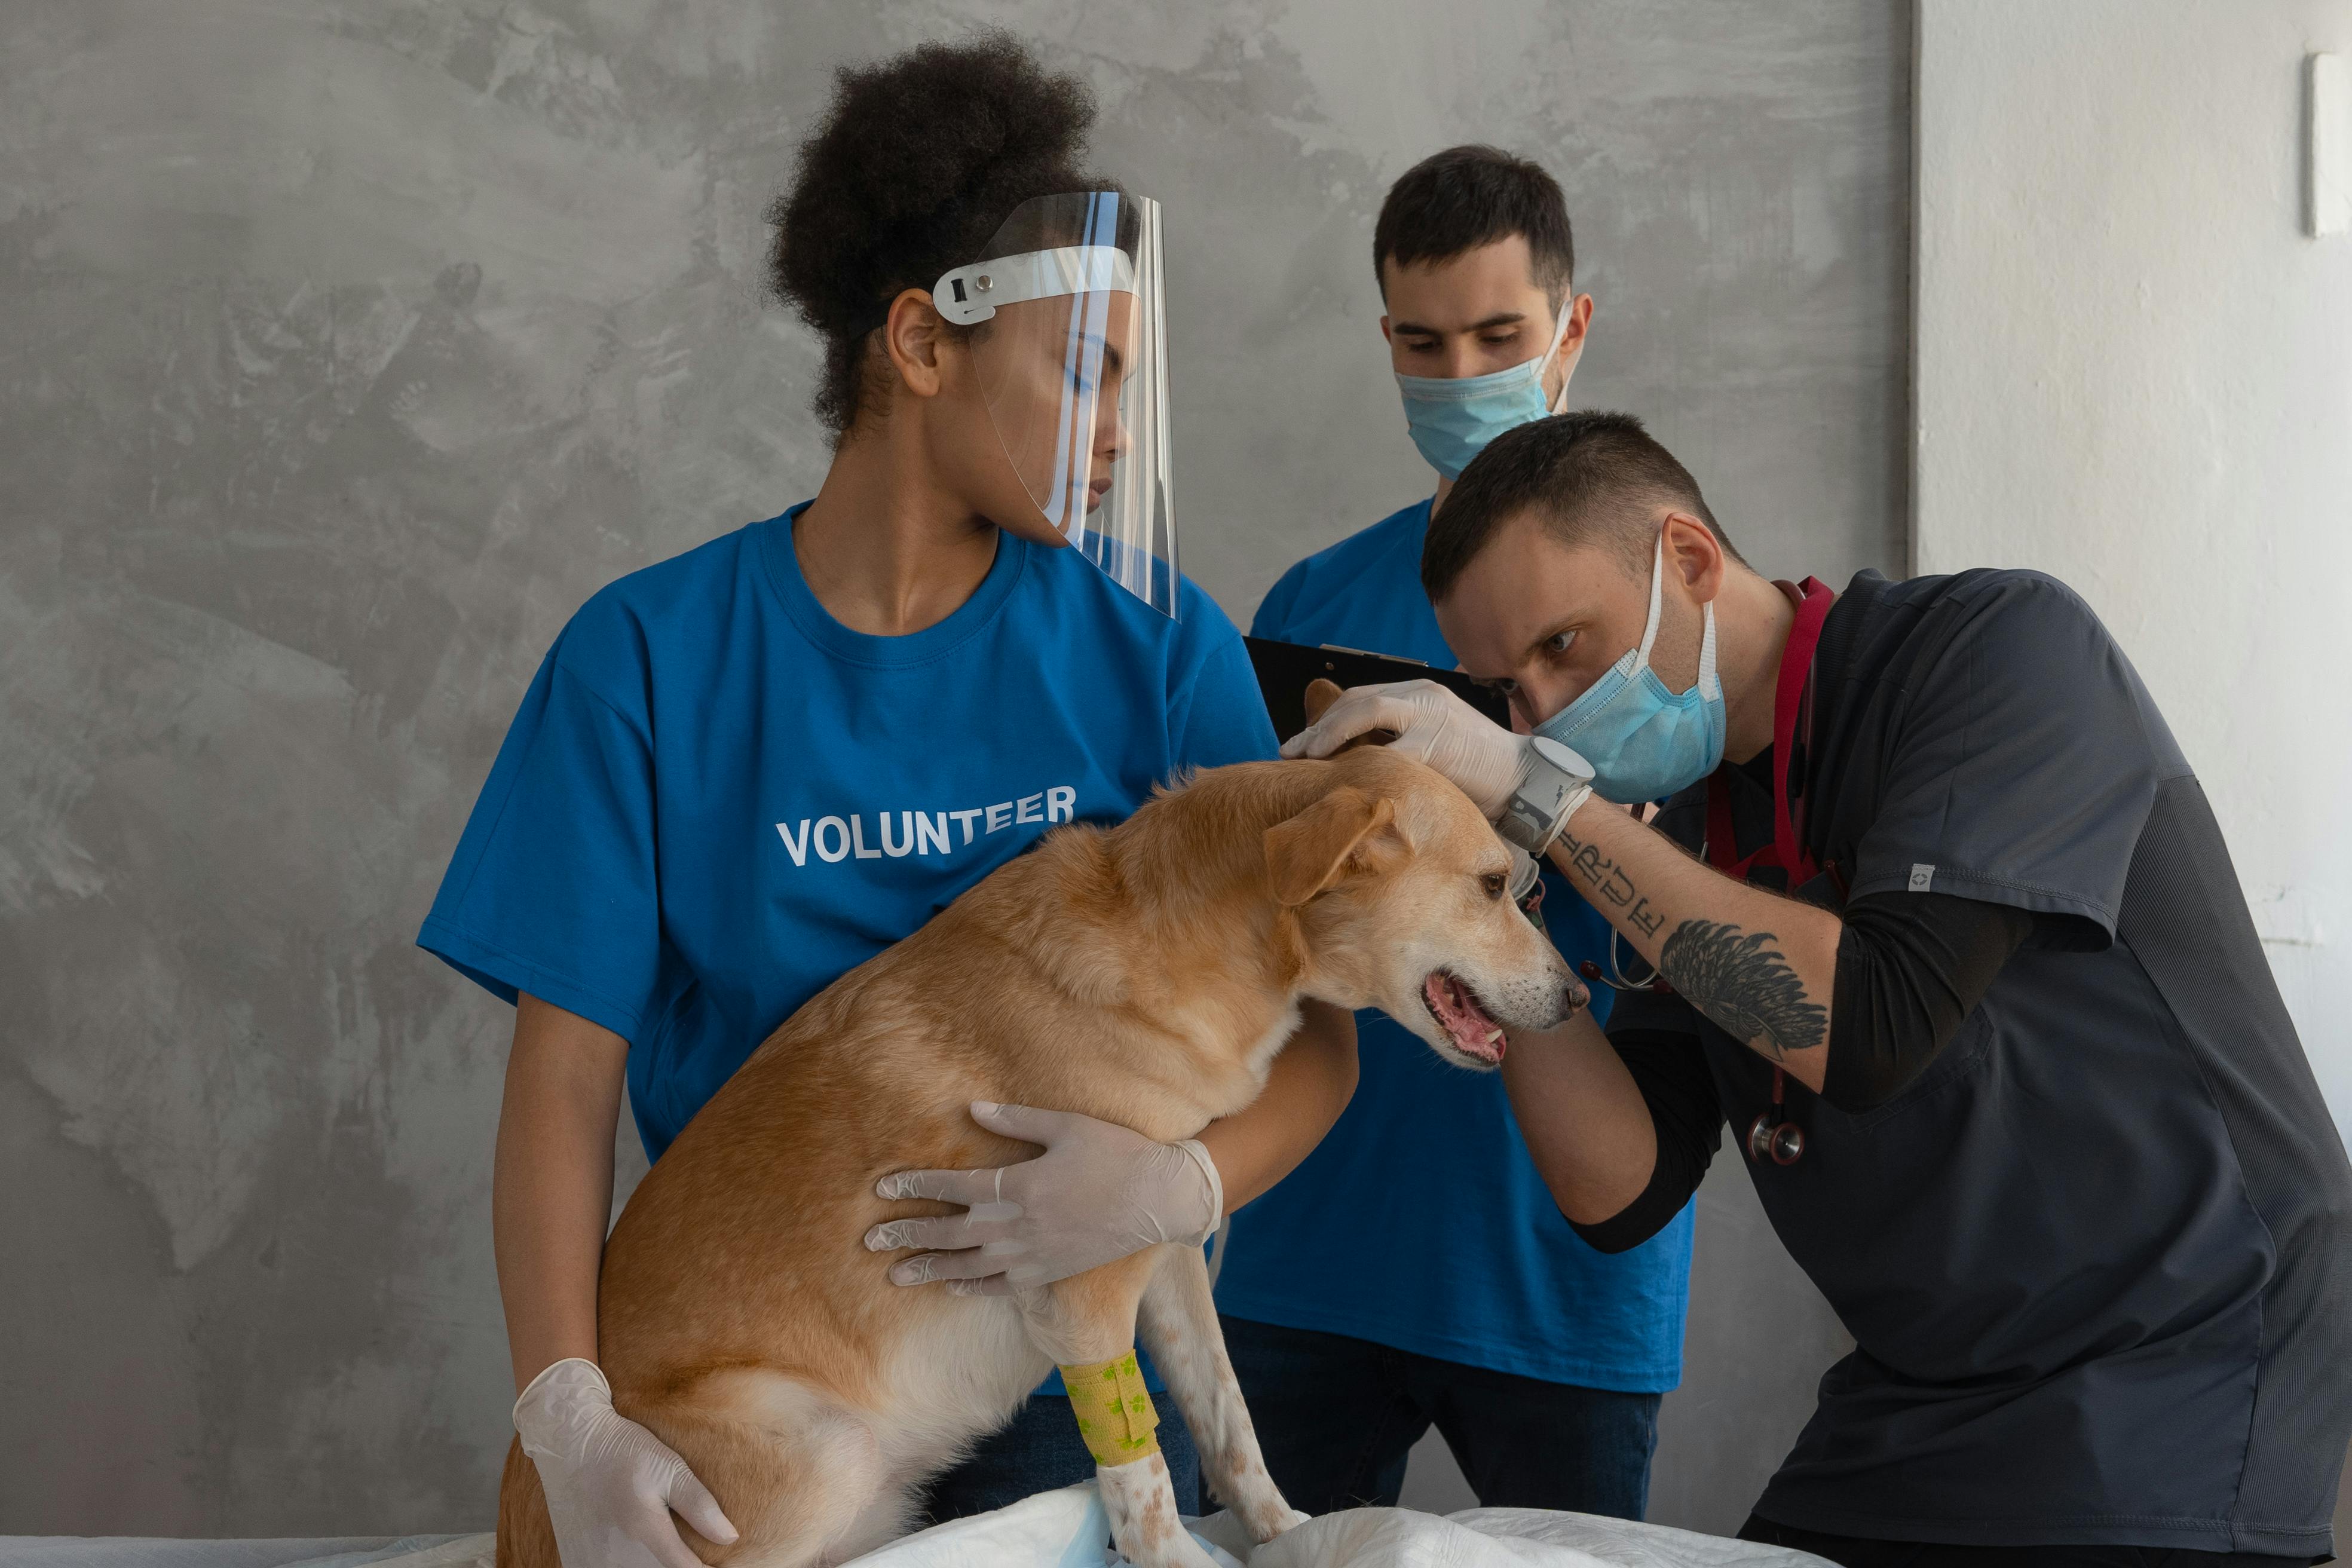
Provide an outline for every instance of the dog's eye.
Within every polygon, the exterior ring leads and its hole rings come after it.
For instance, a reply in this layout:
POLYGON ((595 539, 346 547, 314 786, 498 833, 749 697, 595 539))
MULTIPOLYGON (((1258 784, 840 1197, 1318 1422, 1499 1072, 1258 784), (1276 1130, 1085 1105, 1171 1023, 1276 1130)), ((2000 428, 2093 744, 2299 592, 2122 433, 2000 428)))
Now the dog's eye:
POLYGON ((1501 873, 1487 873, 1481 878, 1481 882, 1486 896, 1491 900, 1500 900, 1507 890, 1508 877, 1501 873))

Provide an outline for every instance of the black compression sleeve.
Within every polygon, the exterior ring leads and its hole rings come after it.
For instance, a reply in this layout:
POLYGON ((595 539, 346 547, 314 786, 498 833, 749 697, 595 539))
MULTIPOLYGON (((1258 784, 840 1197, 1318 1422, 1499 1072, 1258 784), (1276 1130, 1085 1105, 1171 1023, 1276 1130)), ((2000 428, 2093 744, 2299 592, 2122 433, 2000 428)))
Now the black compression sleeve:
POLYGON ((1643 1193, 1617 1215, 1591 1226, 1568 1222, 1580 1237, 1602 1253, 1621 1253, 1654 1237, 1676 1216, 1696 1190, 1719 1142, 1723 1113, 1696 1037, 1677 1031, 1635 1027, 1609 1037, 1636 1083, 1654 1123, 1656 1153, 1650 1182, 1643 1193))
POLYGON ((1822 1098, 1841 1110, 1856 1113, 1885 1103, 1917 1076, 1951 1038, 2032 929, 2032 915, 2010 906, 1937 893, 1889 892, 1855 899, 1846 907, 1836 959, 1832 1027, 1822 1098))

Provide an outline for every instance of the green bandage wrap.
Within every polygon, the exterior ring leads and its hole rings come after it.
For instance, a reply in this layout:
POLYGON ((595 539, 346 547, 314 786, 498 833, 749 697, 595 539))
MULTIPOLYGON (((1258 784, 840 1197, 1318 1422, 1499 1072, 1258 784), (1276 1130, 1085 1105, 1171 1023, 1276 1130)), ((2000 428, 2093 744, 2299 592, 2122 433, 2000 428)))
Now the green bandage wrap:
POLYGON ((1084 1443, 1100 1465, 1109 1467, 1126 1466, 1160 1450, 1155 1429, 1160 1419, 1131 1350, 1104 1363, 1059 1367, 1084 1443))

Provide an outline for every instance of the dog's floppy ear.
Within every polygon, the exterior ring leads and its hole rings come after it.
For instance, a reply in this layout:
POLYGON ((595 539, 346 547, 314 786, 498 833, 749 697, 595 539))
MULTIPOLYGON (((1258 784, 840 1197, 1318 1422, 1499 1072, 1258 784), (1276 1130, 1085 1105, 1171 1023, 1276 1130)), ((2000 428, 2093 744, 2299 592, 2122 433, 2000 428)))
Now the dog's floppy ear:
POLYGON ((1386 797, 1376 797, 1354 785, 1342 785, 1325 795, 1301 813, 1267 829, 1263 838, 1276 900, 1286 907, 1304 905, 1335 883, 1366 839, 1394 824, 1394 803, 1386 797))
MULTIPOLYGON (((1314 724, 1344 694, 1340 686, 1327 679, 1318 677, 1307 687, 1303 698, 1304 713, 1309 725, 1314 724)), ((1354 737, 1338 748, 1332 754, 1337 755, 1363 745, 1383 745, 1396 740, 1396 731, 1377 728, 1354 737)))

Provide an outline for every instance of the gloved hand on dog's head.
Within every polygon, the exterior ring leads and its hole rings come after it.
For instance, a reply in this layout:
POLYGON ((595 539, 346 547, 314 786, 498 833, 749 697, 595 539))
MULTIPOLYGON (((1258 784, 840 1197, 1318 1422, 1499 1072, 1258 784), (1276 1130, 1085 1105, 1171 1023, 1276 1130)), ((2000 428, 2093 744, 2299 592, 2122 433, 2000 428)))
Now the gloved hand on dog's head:
POLYGON ((1390 747, 1425 763, 1454 782, 1492 821, 1501 816, 1529 772, 1529 738, 1498 727, 1446 687, 1423 679, 1354 688, 1344 692, 1281 749, 1285 758, 1328 758, 1360 738, 1381 731, 1393 734, 1390 747))

